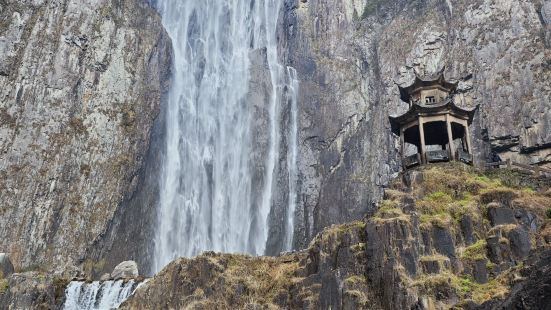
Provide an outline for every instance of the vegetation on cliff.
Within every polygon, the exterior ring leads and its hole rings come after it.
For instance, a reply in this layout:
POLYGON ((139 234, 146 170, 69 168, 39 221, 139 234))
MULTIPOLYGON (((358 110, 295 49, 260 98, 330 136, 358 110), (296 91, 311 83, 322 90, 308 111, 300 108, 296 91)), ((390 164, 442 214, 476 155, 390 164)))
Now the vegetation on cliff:
POLYGON ((295 309, 403 309, 416 306, 444 308, 482 305, 486 302, 494 302, 508 295, 524 269, 531 267, 524 261, 532 255, 549 247, 551 220, 545 215, 551 203, 548 180, 532 178, 516 172, 505 170, 482 174, 465 165, 436 165, 407 173, 387 190, 377 212, 360 221, 329 227, 314 239, 307 250, 274 257, 252 257, 241 255, 206 253, 194 259, 180 259, 173 262, 138 291, 122 308, 129 309, 164 307, 193 309, 230 308, 255 309, 259 307, 270 309, 290 308, 295 309))

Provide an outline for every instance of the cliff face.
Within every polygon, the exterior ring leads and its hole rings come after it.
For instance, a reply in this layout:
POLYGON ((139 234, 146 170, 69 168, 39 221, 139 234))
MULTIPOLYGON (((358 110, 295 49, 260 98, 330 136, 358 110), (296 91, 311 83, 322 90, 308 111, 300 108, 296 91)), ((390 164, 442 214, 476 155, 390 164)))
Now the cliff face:
POLYGON ((482 164, 491 148, 507 158, 531 164, 549 165, 551 134, 551 48, 551 2, 538 0, 410 1, 345 0, 341 1, 307 0, 286 0, 280 36, 282 53, 288 64, 296 68, 300 79, 299 106, 299 148, 300 194, 295 240, 297 248, 303 247, 322 227, 359 218, 373 209, 374 204, 382 195, 381 189, 400 168, 397 150, 398 140, 390 134, 388 116, 404 113, 408 105, 400 101, 397 85, 408 86, 416 75, 429 76, 443 70, 447 79, 459 82, 459 96, 463 107, 480 106, 471 130, 477 160, 482 164))
MULTIPOLYGON (((483 175, 467 170, 461 166, 444 166, 416 171, 393 183, 391 189, 387 190, 376 214, 364 220, 330 227, 318 235, 306 250, 275 257, 251 257, 238 255, 207 253, 193 259, 177 259, 138 290, 121 308, 126 309, 154 309, 158 308, 215 309, 235 308, 242 309, 449 309, 455 306, 468 309, 491 309, 500 305, 522 305, 523 298, 543 289, 548 281, 547 267, 539 280, 533 272, 549 260, 549 248, 551 244, 551 223, 545 214, 551 200, 551 193, 533 190, 549 187, 549 180, 534 181, 509 171, 483 175)), ((524 303, 525 309, 537 309, 537 303, 524 303)), ((550 293, 546 291, 536 297, 542 300, 550 293)))
POLYGON ((139 183, 139 174, 148 148, 154 120, 158 114, 162 95, 167 90, 171 56, 170 41, 163 29, 159 17, 145 2, 128 0, 42 1, 1 0, 0 5, 0 193, 0 251, 8 252, 17 268, 37 266, 62 270, 65 264, 79 263, 94 244, 108 231, 121 204, 132 197, 139 183))

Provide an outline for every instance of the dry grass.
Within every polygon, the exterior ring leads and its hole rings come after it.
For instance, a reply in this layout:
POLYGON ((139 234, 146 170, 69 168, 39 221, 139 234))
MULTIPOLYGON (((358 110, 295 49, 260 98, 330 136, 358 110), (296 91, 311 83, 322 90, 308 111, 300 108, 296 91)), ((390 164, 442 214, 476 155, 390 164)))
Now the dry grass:
POLYGON ((2 294, 9 290, 9 283, 8 279, 0 279, 0 294, 2 294))
POLYGON ((414 286, 420 289, 426 294, 432 295, 434 296, 436 292, 444 290, 449 290, 458 296, 461 300, 471 299, 480 304, 488 300, 493 298, 506 296, 509 292, 509 287, 504 278, 494 279, 485 284, 478 284, 468 277, 461 277, 449 272, 446 272, 430 276, 426 275, 421 276, 418 280, 413 282, 413 286, 414 286))
POLYGON ((247 296, 258 302, 269 305, 281 290, 288 290, 291 285, 299 282, 303 279, 295 276, 296 272, 299 267, 299 262, 289 257, 270 258, 266 257, 255 258, 239 255, 232 255, 224 272, 228 283, 228 287, 235 288, 238 286, 244 286, 247 292, 247 296))
POLYGON ((480 203, 487 204, 492 202, 496 202, 500 203, 504 205, 510 206, 513 200, 520 195, 514 190, 510 188, 501 186, 499 187, 491 188, 483 190, 480 195, 480 203))
POLYGON ((430 262, 434 261, 441 262, 449 261, 449 259, 448 257, 443 255, 436 254, 434 255, 427 255, 420 257, 419 261, 424 262, 430 262))
POLYGON ((461 259, 464 260, 471 261, 475 261, 479 260, 486 259, 486 255, 487 251, 486 248, 487 244, 485 240, 479 240, 479 241, 464 249, 461 255, 461 259))
MULTIPOLYGON (((461 167, 449 165, 421 167, 422 181, 414 184, 412 195, 416 198, 415 210, 419 215, 422 230, 430 230, 435 226, 447 229, 456 237, 461 230, 460 224, 463 216, 468 215, 474 222, 474 234, 507 236, 510 231, 517 228, 517 224, 503 225, 490 228, 486 210, 489 203, 495 202, 516 208, 522 208, 536 215, 541 219, 547 219, 546 211, 551 207, 551 195, 547 195, 549 190, 536 190, 529 185, 529 179, 523 178, 521 182, 506 173, 486 175, 468 167, 461 167)), ((453 295, 462 300, 470 299, 478 303, 508 294, 510 287, 509 277, 514 273, 514 268, 491 280, 485 284, 478 284, 467 275, 455 274, 449 270, 429 275, 423 274, 411 281, 411 286, 430 296, 447 296, 453 300, 453 295)), ((460 259, 465 263, 487 259, 487 244, 483 238, 471 246, 462 247, 457 243, 460 259)), ((399 195, 392 191, 384 197, 394 199, 383 204, 377 215, 381 216, 397 213, 401 205, 397 202, 399 195)), ((545 221, 542 230, 538 233, 551 245, 551 219, 545 221)), ((448 257, 442 256, 423 256, 418 260, 443 262, 448 257)), ((508 239, 502 237, 499 242, 508 243, 508 239)), ((488 262, 488 268, 493 269, 492 263, 488 262)))
MULTIPOLYGON (((527 209, 542 218, 546 217, 547 210, 551 204, 551 199, 546 195, 546 191, 536 191, 530 187, 524 186, 510 187, 504 184, 514 183, 518 185, 522 182, 512 182, 510 174, 505 173, 485 175, 472 168, 455 164, 447 164, 420 168, 424 179, 421 183, 414 187, 413 194, 416 199, 416 210, 420 215, 421 223, 425 225, 434 225, 440 227, 447 227, 461 220, 464 214, 468 214, 475 222, 482 222, 486 213, 486 205, 492 202, 496 202, 504 205, 527 209)), ((394 190, 390 190, 384 195, 390 200, 382 204, 379 216, 384 215, 400 215, 392 209, 398 209, 400 195, 394 190)), ((523 182, 528 182, 526 178, 523 182)))
POLYGON ((326 229, 315 238, 312 240, 311 245, 317 242, 320 242, 324 244, 331 244, 330 240, 331 241, 339 241, 344 234, 355 234, 362 237, 365 233, 366 223, 362 221, 355 221, 349 223, 338 225, 334 225, 326 229))
POLYGON ((510 232, 518 227, 518 225, 514 224, 504 224, 502 225, 498 225, 494 227, 488 231, 488 235, 501 235, 510 233, 510 232))
POLYGON ((494 279, 485 284, 475 284, 473 290, 471 294, 471 298, 476 302, 480 304, 484 302, 493 298, 502 298, 508 295, 510 291, 509 285, 505 283, 502 279, 494 279))

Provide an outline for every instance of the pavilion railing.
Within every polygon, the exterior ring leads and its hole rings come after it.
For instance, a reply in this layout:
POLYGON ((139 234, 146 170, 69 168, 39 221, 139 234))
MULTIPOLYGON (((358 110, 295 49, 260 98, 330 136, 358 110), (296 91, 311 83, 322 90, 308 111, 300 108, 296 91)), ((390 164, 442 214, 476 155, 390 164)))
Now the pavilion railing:
POLYGON ((473 155, 461 149, 458 149, 456 153, 456 159, 460 161, 467 164, 472 164, 473 162, 473 155))
POLYGON ((407 168, 410 168, 421 164, 421 159, 420 154, 416 154, 405 157, 403 160, 403 166, 407 168))
POLYGON ((426 154, 426 158, 428 162, 436 162, 449 161, 450 159, 449 151, 447 150, 436 150, 432 151, 427 151, 426 154))

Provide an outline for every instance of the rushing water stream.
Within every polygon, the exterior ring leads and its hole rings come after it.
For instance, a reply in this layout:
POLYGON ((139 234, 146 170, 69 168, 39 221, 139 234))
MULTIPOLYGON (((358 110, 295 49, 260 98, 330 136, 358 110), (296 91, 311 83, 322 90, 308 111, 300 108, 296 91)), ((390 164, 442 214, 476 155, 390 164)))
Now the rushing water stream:
POLYGON ((69 283, 65 293, 65 298, 66 298, 63 309, 66 310, 107 310, 117 308, 123 302, 136 290, 139 285, 138 283, 132 280, 127 281, 119 280, 117 281, 96 281, 88 283, 80 281, 73 281, 69 283))
MULTIPOLYGON (((157 0, 157 6, 162 16, 164 25, 172 39, 174 50, 173 84, 170 91, 166 117, 166 141, 161 184, 158 221, 155 242, 154 272, 159 270, 176 257, 196 255, 205 250, 257 254, 264 254, 269 231, 268 220, 276 185, 275 169, 281 158, 287 158, 289 189, 294 191, 296 180, 296 96, 297 83, 295 70, 279 65, 276 35, 277 19, 283 0, 157 0), (262 190, 254 191, 252 164, 250 154, 256 151, 253 141, 252 123, 254 116, 253 103, 246 101, 250 78, 250 52, 262 48, 266 48, 267 62, 272 88, 267 109, 269 116, 268 128, 263 128, 269 138, 268 149, 263 157, 262 190), (291 109, 291 128, 279 128, 283 109, 291 109), (282 131, 289 143, 288 154, 279 154, 282 131), (290 102, 293 107, 281 106, 290 102)), ((285 229, 285 248, 290 249, 292 245, 293 223, 296 195, 290 192, 285 229)))

